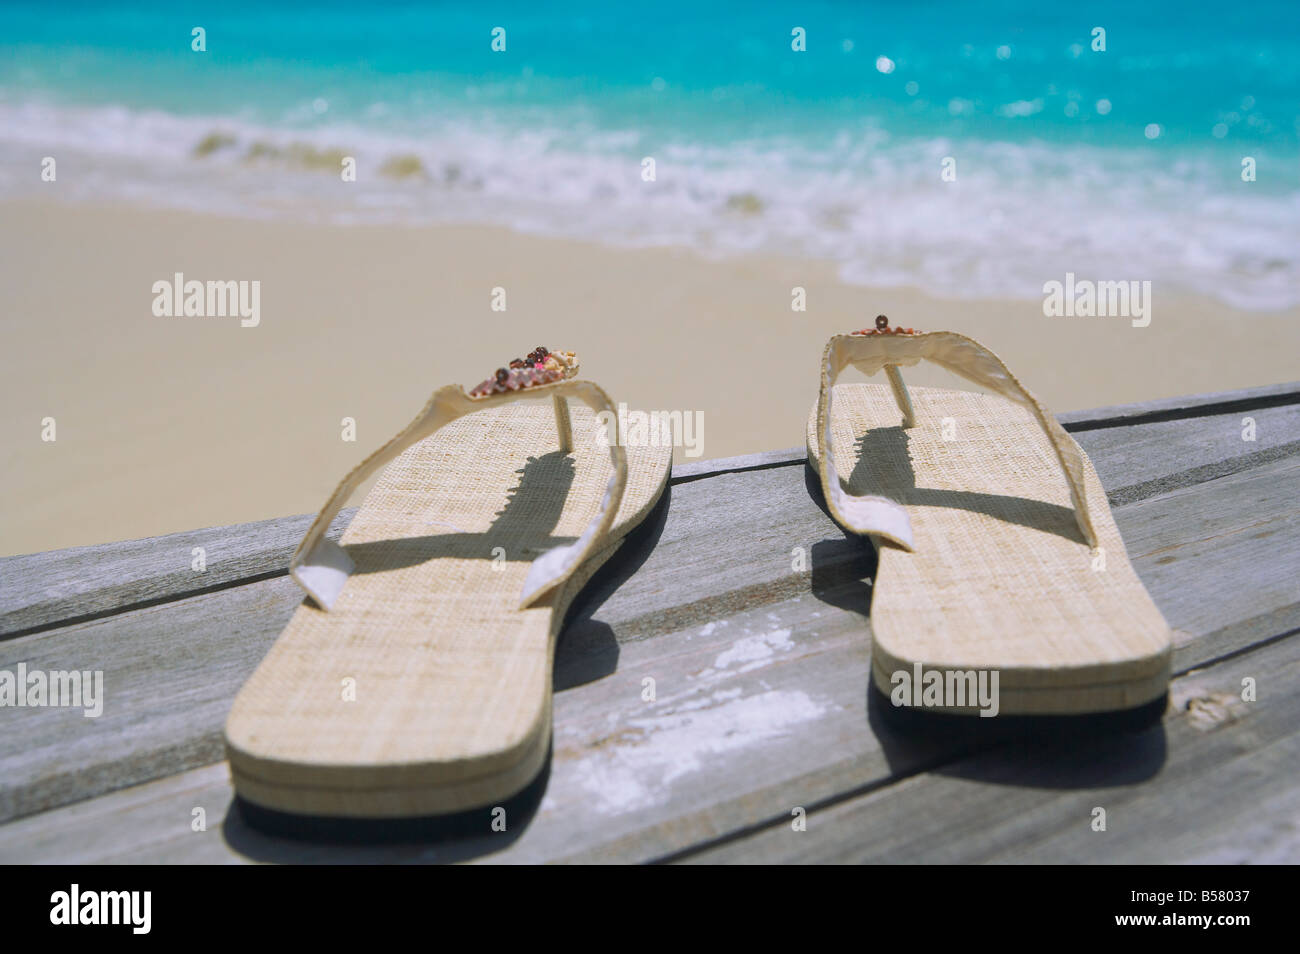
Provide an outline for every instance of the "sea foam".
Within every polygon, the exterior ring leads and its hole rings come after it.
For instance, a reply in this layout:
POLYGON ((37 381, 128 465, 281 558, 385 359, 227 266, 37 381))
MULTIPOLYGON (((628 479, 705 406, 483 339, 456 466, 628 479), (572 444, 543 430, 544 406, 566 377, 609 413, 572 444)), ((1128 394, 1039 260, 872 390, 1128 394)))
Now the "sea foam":
POLYGON ((1041 297, 1043 283, 1068 271, 1096 280, 1151 280, 1160 289, 1204 294, 1245 309, 1278 309, 1300 304, 1300 183, 1275 176, 1271 184, 1241 182, 1235 153, 1224 147, 1170 155, 1137 148, 1021 142, 954 142, 946 138, 893 136, 871 122, 847 123, 827 136, 775 135, 720 142, 547 120, 544 115, 447 119, 423 127, 352 120, 274 124, 227 116, 180 116, 161 111, 3 100, 0 111, 0 196, 53 195, 68 201, 116 200, 253 217, 341 223, 487 223, 541 235, 574 237, 623 246, 679 245, 716 257, 759 251, 833 261, 845 280, 866 285, 913 285, 950 297, 1041 297), (56 183, 41 182, 38 161, 56 155, 61 169, 56 183), (342 183, 339 166, 345 157, 356 159, 357 181, 342 183), (951 182, 940 175, 947 159, 956 171, 951 182), (644 175, 646 156, 655 159, 653 180, 644 175))

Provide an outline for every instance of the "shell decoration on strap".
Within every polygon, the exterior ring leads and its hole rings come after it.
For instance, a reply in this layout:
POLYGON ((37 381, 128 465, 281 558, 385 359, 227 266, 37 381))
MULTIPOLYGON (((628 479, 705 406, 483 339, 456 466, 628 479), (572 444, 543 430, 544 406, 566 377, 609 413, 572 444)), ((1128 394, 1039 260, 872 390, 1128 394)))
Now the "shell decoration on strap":
POLYGON ((876 324, 874 328, 850 332, 854 336, 887 334, 891 335, 912 335, 921 333, 910 327, 905 328, 901 326, 890 328, 888 318, 882 314, 876 317, 876 324))
POLYGON ((570 351, 552 351, 540 346, 524 358, 511 360, 509 366, 497 369, 493 377, 484 381, 469 392, 470 397, 480 398, 509 391, 516 391, 575 377, 578 371, 579 364, 575 353, 570 351))

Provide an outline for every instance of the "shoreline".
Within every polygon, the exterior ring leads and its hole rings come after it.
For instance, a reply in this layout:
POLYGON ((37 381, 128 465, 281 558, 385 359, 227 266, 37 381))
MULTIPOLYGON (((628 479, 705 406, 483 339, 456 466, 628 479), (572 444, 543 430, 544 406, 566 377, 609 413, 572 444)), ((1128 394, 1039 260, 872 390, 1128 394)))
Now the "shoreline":
MULTIPOLYGON (((819 355, 829 334, 870 326, 876 313, 917 329, 959 331, 985 342, 1055 413, 1293 380, 1300 351, 1300 308, 1276 312, 1245 311, 1156 287, 1150 326, 1133 329, 1127 319, 1044 318, 1042 300, 953 300, 909 288, 868 288, 845 284, 832 263, 766 255, 714 259, 683 248, 612 248, 575 240, 537 237, 494 226, 306 225, 118 205, 24 199, 0 201, 0 280, 7 305, 0 332, 8 362, 0 427, 6 459, 0 555, 42 551, 315 511, 344 472, 406 424, 435 388, 451 382, 472 387, 510 359, 540 345, 577 351, 586 377, 632 408, 702 413, 703 441, 695 462, 801 444, 804 420, 816 396, 819 355), (253 327, 236 318, 155 317, 153 285, 179 272, 198 281, 260 281, 260 321, 253 327), (807 311, 790 310, 794 286, 806 288, 807 311), (43 420, 53 417, 57 440, 42 441, 43 420), (340 438, 345 417, 355 420, 355 442, 340 438), (493 311, 494 289, 504 289, 506 311, 493 311)), ((908 370, 908 380, 922 386, 964 386, 938 368, 908 370)))

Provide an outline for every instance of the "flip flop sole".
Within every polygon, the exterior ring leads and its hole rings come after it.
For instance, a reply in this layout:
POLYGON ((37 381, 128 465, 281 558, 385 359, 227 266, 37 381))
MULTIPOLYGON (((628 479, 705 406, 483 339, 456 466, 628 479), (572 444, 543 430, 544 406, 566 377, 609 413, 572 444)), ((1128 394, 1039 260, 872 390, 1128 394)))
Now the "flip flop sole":
POLYGON ((356 567, 329 613, 305 599, 235 700, 226 728, 227 751, 237 794, 256 805, 287 813, 358 818, 418 817, 464 811, 509 797, 524 788, 542 769, 550 739, 552 662, 556 638, 570 602, 625 536, 652 511, 668 481, 671 447, 627 447, 628 482, 606 546, 588 558, 553 596, 524 610, 517 607, 531 561, 544 551, 575 539, 599 512, 611 466, 590 408, 571 408, 575 455, 560 452, 551 407, 527 403, 490 408, 453 422, 401 454, 383 471, 341 540, 356 567))
MULTIPOLYGON (((1078 714, 1136 707, 1158 698, 1167 688, 1172 648, 1169 628, 1132 568, 1094 468, 1083 455, 1087 497, 1098 535, 1098 550, 1088 547, 1078 530, 1067 485, 1044 432, 1027 410, 1001 397, 944 389, 912 388, 917 426, 904 429, 890 389, 882 385, 836 384, 831 425, 836 468, 850 495, 888 497, 905 507, 913 529, 914 551, 881 543, 870 611, 873 645, 873 682, 885 695, 914 684, 933 670, 957 688, 965 673, 997 675, 1000 714, 1078 714)), ((939 707, 942 711, 972 714, 985 707, 947 694, 939 707)), ((816 407, 807 433, 810 465, 817 468, 816 407)), ((913 704, 923 697, 899 691, 913 704)))

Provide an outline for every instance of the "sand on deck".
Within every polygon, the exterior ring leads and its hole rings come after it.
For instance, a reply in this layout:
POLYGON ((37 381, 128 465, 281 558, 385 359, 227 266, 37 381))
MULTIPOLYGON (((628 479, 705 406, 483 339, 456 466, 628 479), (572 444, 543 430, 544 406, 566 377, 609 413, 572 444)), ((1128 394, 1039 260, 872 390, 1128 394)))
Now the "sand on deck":
MULTIPOLYGON (((470 387, 538 344, 578 351, 583 373, 633 409, 703 412, 702 459, 796 446, 817 389, 819 358, 828 334, 869 326, 878 312, 915 328, 957 330, 986 342, 1056 412, 1296 379, 1300 313, 1247 313, 1156 286, 1151 326, 1136 329, 1125 319, 1044 317, 1041 301, 938 300, 912 289, 870 289, 843 284, 830 264, 764 256, 712 262, 678 249, 617 250, 482 227, 311 226, 229 219, 189 213, 23 201, 0 203, 0 350, 4 355, 0 441, 4 449, 0 554, 23 553, 315 511, 345 471, 407 423, 435 387, 452 382, 470 387), (260 325, 242 328, 238 318, 156 318, 152 285, 177 273, 199 280, 261 281, 260 325), (790 309, 795 285, 807 289, 807 311, 790 309), (356 420, 356 443, 342 441, 344 417, 356 420), (493 289, 505 288, 507 311, 492 311, 493 289), (55 418, 57 441, 41 440, 45 418, 55 418)), ((917 368, 907 378, 919 384, 964 386, 936 368, 917 368)))

